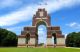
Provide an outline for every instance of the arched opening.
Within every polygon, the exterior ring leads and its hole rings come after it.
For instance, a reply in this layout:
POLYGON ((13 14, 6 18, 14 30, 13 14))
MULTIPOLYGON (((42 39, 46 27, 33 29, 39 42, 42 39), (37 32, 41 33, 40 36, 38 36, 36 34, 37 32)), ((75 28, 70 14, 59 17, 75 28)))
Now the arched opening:
POLYGON ((55 47, 57 43, 56 34, 57 33, 52 33, 52 42, 54 46, 55 47))
POLYGON ((46 23, 42 21, 41 20, 38 24, 37 22, 37 28, 38 40, 38 46, 41 46, 46 44, 47 34, 47 30, 46 23))
POLYGON ((30 34, 28 32, 26 35, 26 44, 29 44, 30 38, 30 34))

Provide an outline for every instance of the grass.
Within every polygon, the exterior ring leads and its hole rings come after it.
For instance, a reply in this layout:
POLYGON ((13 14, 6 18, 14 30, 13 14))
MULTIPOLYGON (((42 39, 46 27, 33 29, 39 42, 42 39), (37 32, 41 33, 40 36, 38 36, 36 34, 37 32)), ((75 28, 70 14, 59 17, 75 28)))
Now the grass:
POLYGON ((12 47, 10 48, 0 48, 0 52, 80 52, 80 49, 70 48, 18 48, 12 47))

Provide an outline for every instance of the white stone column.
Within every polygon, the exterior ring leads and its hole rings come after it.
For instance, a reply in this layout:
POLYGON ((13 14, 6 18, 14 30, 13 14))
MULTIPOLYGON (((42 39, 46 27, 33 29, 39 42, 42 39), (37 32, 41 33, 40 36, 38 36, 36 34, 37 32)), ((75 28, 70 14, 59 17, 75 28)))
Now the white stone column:
POLYGON ((57 38, 57 45, 65 45, 65 38, 57 38))
POLYGON ((52 38, 47 38, 47 45, 52 45, 52 38))
POLYGON ((36 41, 35 42, 35 38, 30 38, 29 44, 34 45, 35 45, 36 41))
POLYGON ((26 44, 26 38, 18 38, 18 46, 25 46, 26 44))

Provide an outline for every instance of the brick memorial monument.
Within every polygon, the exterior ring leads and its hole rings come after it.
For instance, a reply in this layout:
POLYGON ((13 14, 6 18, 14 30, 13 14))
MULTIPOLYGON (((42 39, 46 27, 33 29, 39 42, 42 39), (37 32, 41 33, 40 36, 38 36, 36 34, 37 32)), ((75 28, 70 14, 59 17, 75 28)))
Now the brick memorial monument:
POLYGON ((62 47, 65 46, 65 38, 63 34, 62 36, 62 31, 61 31, 59 26, 51 26, 51 22, 50 24, 51 19, 50 16, 45 9, 38 9, 38 10, 34 16, 33 14, 32 26, 26 27, 25 26, 22 32, 21 30, 21 35, 18 36, 18 47, 38 47, 38 26, 43 24, 44 25, 47 27, 47 39, 46 46, 48 47, 49 46, 50 47, 55 46, 53 47, 57 46, 55 47, 60 46, 62 47), (52 42, 52 37, 54 37, 54 45, 52 42))

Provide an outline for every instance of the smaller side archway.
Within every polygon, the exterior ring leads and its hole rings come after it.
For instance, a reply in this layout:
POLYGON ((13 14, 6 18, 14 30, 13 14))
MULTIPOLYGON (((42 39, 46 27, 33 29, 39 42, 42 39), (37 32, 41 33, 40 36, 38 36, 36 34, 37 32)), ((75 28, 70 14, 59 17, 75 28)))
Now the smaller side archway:
POLYGON ((57 41, 56 33, 52 33, 52 38, 54 47, 56 47, 57 41))
POLYGON ((28 32, 26 35, 26 41, 27 47, 28 47, 30 39, 30 34, 28 32))

